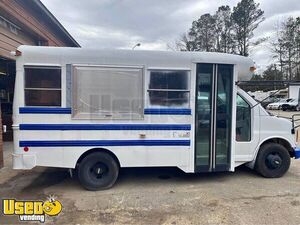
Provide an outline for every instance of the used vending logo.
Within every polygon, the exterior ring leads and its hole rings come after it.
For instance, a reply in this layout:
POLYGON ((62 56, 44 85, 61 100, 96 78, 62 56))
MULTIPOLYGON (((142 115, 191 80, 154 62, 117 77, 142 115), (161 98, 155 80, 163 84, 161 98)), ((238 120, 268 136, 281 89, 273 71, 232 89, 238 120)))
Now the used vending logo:
POLYGON ((51 196, 45 201, 25 201, 23 200, 21 201, 13 199, 3 199, 2 202, 2 213, 7 216, 9 216, 14 215, 19 217, 20 221, 38 221, 44 223, 46 215, 51 216, 57 216, 62 210, 62 206, 61 202, 57 200, 52 196, 51 196))

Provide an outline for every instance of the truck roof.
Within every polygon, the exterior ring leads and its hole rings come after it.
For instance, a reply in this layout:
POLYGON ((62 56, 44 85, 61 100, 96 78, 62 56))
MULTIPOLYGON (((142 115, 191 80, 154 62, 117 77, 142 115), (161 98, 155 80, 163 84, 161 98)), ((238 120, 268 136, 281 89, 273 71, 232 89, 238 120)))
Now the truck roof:
POLYGON ((142 65, 148 68, 172 68, 191 69, 193 63, 199 63, 233 64, 237 66, 239 76, 239 80, 248 80, 251 78, 250 73, 250 67, 254 67, 254 63, 252 59, 243 56, 223 53, 209 52, 165 51, 141 50, 106 49, 86 48, 62 47, 28 46, 23 45, 18 48, 18 50, 23 53, 21 57, 24 64, 40 64, 44 63, 51 64, 71 64, 120 65, 142 65))

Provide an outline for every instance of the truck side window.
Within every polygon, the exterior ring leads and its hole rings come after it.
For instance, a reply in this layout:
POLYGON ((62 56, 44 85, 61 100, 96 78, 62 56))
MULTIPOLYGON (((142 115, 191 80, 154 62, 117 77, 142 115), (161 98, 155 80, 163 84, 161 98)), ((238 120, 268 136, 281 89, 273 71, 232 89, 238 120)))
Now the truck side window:
POLYGON ((73 67, 72 82, 73 83, 72 92, 73 97, 72 102, 72 110, 73 118, 86 119, 142 119, 144 110, 143 103, 143 68, 137 67, 102 66, 74 65, 73 67))
POLYGON ((148 88, 148 92, 149 102, 151 106, 180 107, 189 107, 189 100, 190 96, 189 85, 189 79, 190 73, 189 71, 167 70, 150 70, 150 80, 148 88))
POLYGON ((237 105, 236 118, 236 141, 243 142, 252 140, 251 139, 251 108, 250 106, 241 96, 237 95, 237 99, 236 103, 237 105))
POLYGON ((27 66, 24 68, 25 72, 25 106, 61 106, 61 67, 51 67, 31 66, 27 66))

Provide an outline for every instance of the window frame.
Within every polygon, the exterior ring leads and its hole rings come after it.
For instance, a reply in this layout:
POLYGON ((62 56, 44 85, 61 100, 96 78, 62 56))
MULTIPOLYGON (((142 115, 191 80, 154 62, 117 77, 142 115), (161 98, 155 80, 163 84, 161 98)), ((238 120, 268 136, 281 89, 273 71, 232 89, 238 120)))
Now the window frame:
POLYGON ((63 94, 62 87, 63 83, 62 78, 63 69, 61 65, 48 65, 40 64, 36 65, 26 64, 23 66, 24 74, 23 84, 24 96, 24 106, 27 107, 34 107, 53 108, 61 108, 63 103, 62 100, 63 94), (31 88, 33 87, 27 88, 26 85, 26 80, 27 78, 26 73, 26 69, 59 69, 60 71, 60 88, 31 88), (41 105, 34 106, 32 105, 27 105, 26 102, 26 90, 46 91, 60 91, 60 105, 45 106, 41 105))
MULTIPOLYGON (((241 94, 237 93, 237 97, 239 96, 242 100, 248 104, 250 111, 250 124, 249 122, 250 126, 249 127, 250 131, 250 135, 249 139, 245 141, 241 141, 235 140, 236 142, 241 143, 248 143, 252 141, 253 134, 252 133, 252 113, 253 115, 252 110, 252 104, 244 98, 241 94)), ((236 114, 237 114, 237 110, 238 106, 237 105, 237 100, 236 103, 236 114)), ((236 117, 236 124, 237 122, 237 116, 236 117)), ((235 128, 236 130, 236 127, 235 128)))
POLYGON ((191 76, 192 72, 190 68, 163 68, 149 67, 147 70, 147 90, 145 94, 146 95, 147 103, 148 107, 154 106, 149 102, 151 102, 150 99, 149 92, 156 92, 154 91, 161 92, 177 92, 188 93, 188 104, 186 107, 176 106, 171 106, 159 105, 156 107, 165 108, 191 108, 191 76), (161 89, 149 88, 151 80, 151 72, 154 71, 162 71, 160 72, 168 71, 183 72, 187 72, 188 80, 187 78, 188 89, 161 89))
POLYGON ((141 65, 116 65, 98 64, 100 65, 94 64, 71 64, 71 114, 72 112, 71 118, 74 120, 130 120, 143 120, 144 118, 144 111, 145 107, 144 92, 145 67, 141 65), (138 116, 134 116, 135 114, 131 113, 130 116, 124 117, 119 117, 115 115, 119 115, 118 114, 111 112, 112 113, 109 117, 104 115, 100 113, 91 117, 92 114, 88 113, 85 113, 75 112, 75 106, 77 106, 76 99, 77 101, 77 92, 78 88, 77 75, 75 71, 77 67, 105 68, 110 69, 140 69, 141 71, 141 78, 140 76, 142 86, 141 87, 141 97, 140 95, 141 103, 141 112, 138 116))

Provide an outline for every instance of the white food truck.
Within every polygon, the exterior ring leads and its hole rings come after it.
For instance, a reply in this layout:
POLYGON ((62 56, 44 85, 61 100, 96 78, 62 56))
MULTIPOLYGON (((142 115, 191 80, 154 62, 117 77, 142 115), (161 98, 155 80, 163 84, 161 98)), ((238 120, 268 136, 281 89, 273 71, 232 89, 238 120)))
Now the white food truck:
POLYGON ((188 173, 224 171, 234 171, 237 166, 244 164, 256 170, 264 177, 281 177, 290 167, 290 158, 298 158, 300 153, 296 145, 293 123, 286 119, 270 115, 263 107, 237 86, 237 80, 250 80, 254 64, 252 60, 241 56, 217 53, 159 51, 107 50, 72 48, 20 46, 16 52, 16 77, 13 115, 14 142, 13 169, 31 169, 36 166, 55 167, 76 169, 80 183, 88 190, 97 190, 111 187, 117 179, 120 167, 177 167, 188 173))

